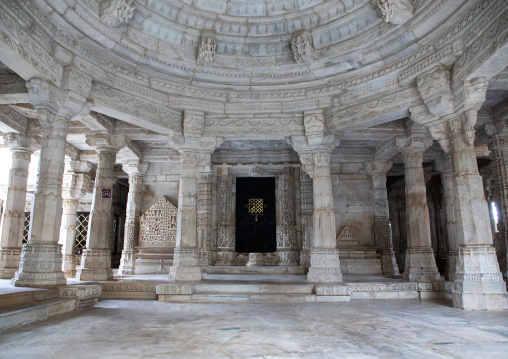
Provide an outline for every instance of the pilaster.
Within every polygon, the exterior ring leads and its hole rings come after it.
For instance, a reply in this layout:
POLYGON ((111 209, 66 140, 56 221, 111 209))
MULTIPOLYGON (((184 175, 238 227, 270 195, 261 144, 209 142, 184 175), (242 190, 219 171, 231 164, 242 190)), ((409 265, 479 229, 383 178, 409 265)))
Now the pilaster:
POLYGON ((123 247, 118 274, 125 275, 134 274, 136 248, 139 244, 140 218, 141 214, 141 207, 144 188, 143 182, 145 173, 148 166, 142 163, 138 160, 131 160, 123 165, 123 169, 129 176, 129 189, 127 203, 123 247))
POLYGON ((7 195, 4 205, 4 211, 1 229, 0 246, 0 279, 12 279, 19 266, 22 244, 22 240, 24 220, 24 214, 27 186, 28 172, 30 161, 34 148, 34 140, 18 134, 12 133, 5 134, 5 142, 10 146, 12 163, 9 175, 7 195))
POLYGON ((312 179, 308 174, 300 170, 301 203, 301 215, 302 247, 300 259, 300 265, 304 266, 307 270, 310 266, 310 255, 313 242, 313 191, 312 179))
POLYGON ((386 174, 392 166, 392 163, 388 161, 378 161, 371 164, 370 169, 373 184, 374 216, 375 225, 374 230, 375 244, 379 249, 381 256, 382 271, 384 275, 393 276, 400 275, 393 248, 392 234, 389 217, 389 206, 386 182, 387 181, 386 174))
POLYGON ((62 215, 62 181, 64 170, 65 147, 69 121, 81 112, 90 110, 85 105, 91 86, 92 78, 72 68, 67 68, 64 73, 61 89, 46 80, 34 78, 27 82, 27 86, 31 103, 36 108, 42 128, 41 133, 41 147, 38 178, 31 214, 29 237, 29 243, 23 245, 19 269, 12 282, 14 286, 27 286, 42 287, 60 285, 65 285, 66 281, 62 268, 62 259, 61 246, 58 242, 62 215))
POLYGON ((97 134, 87 135, 87 142, 90 146, 94 147, 97 153, 97 168, 93 193, 93 198, 86 243, 86 248, 83 252, 80 266, 77 270, 76 278, 80 280, 109 280, 113 278, 113 273, 111 267, 111 257, 110 240, 113 235, 113 220, 112 205, 114 181, 114 167, 116 160, 116 155, 119 150, 126 145, 126 141, 125 137, 96 133, 97 134))
POLYGON ((229 173, 229 168, 226 166, 219 166, 216 171, 217 175, 217 187, 216 191, 217 205, 217 235, 216 239, 217 249, 217 256, 215 265, 231 265, 234 257, 234 227, 232 223, 233 204, 232 197, 232 179, 229 173))
POLYGON ((423 167, 422 166, 425 137, 425 131, 417 126, 407 128, 407 145, 402 150, 404 161, 405 189, 406 197, 406 224, 408 244, 406 251, 406 256, 404 278, 411 281, 420 281, 439 280, 440 278, 431 244, 429 211, 427 205, 427 198, 423 167))

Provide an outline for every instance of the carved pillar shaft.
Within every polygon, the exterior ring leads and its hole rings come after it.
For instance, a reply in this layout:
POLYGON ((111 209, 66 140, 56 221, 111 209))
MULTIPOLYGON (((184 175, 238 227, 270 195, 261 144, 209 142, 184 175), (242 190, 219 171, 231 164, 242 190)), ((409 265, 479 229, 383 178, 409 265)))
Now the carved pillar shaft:
POLYGON ((406 226, 408 242, 408 247, 406 251, 406 257, 404 278, 413 281, 438 280, 440 277, 436 264, 431 244, 429 211, 427 205, 427 197, 422 164, 423 156, 423 149, 417 148, 407 147, 403 149, 405 181, 406 205, 406 226))
POLYGON ((41 147, 37 185, 32 206, 29 236, 29 242, 23 246, 19 268, 13 280, 14 286, 44 286, 65 285, 66 281, 62 268, 62 259, 61 246, 58 242, 62 215, 62 179, 64 172, 64 165, 66 136, 68 131, 68 123, 66 119, 55 115, 46 110, 39 110, 38 113, 41 118, 42 130, 41 147))
POLYGON ((64 199, 63 204, 62 223, 60 229, 60 237, 59 241, 62 246, 63 262, 62 268, 66 278, 74 278, 76 275, 76 271, 75 267, 76 263, 74 252, 76 233, 76 219, 78 204, 79 204, 78 200, 72 199, 64 199))
POLYGON ((205 171, 200 174, 198 178, 198 201, 197 210, 198 214, 197 229, 197 235, 199 254, 199 262, 201 267, 205 267, 210 264, 211 254, 210 250, 211 242, 211 227, 212 219, 211 215, 212 201, 212 173, 209 171, 205 171))
POLYGON ((202 277, 201 268, 199 265, 199 253, 197 237, 197 214, 198 176, 204 160, 204 156, 208 156, 208 162, 211 155, 185 150, 181 151, 181 175, 179 191, 178 208, 177 235, 173 266, 170 268, 169 277, 169 281, 200 281, 202 277))
POLYGON ((116 149, 107 148, 97 148, 98 157, 98 161, 93 194, 93 198, 88 230, 86 248, 83 252, 82 257, 81 264, 77 272, 77 279, 82 280, 109 280, 113 278, 111 266, 111 257, 110 242, 113 236, 113 220, 112 205, 114 178, 114 166, 116 159, 116 149))
POLYGON ((312 248, 313 238, 313 189, 311 177, 303 171, 301 171, 301 204, 302 248, 300 260, 301 265, 308 269, 310 266, 310 253, 312 248))
POLYGON ((450 170, 446 172, 441 172, 441 177, 443 192, 442 200, 445 211, 445 222, 446 254, 446 263, 444 275, 446 279, 452 281, 455 279, 457 243, 455 221, 454 198, 453 178, 453 174, 450 167, 450 170))
POLYGON ((340 267, 339 254, 336 248, 336 238, 335 215, 333 207, 333 199, 332 182, 330 168, 330 159, 331 151, 324 151, 313 151, 313 198, 314 208, 313 217, 314 243, 311 253, 311 266, 308 273, 308 280, 312 282, 342 282, 342 277, 340 267))
POLYGON ((298 253, 295 223, 294 204, 294 174, 292 168, 284 168, 282 172, 278 177, 276 192, 277 196, 277 250, 279 258, 279 265, 298 265, 298 253))
MULTIPOLYGON (((484 195, 482 179, 478 172, 475 149, 473 143, 475 130, 466 128, 464 118, 457 117, 450 121, 450 153, 452 160, 454 174, 453 179, 455 198, 457 243, 458 247, 456 269, 455 286, 452 298, 454 307, 469 309, 508 309, 508 304, 506 297, 506 285, 502 278, 494 247, 487 204, 484 195)), ((475 115, 469 112, 467 116, 475 115)))
MULTIPOLYGON (((500 207, 497 207, 500 213, 497 228, 499 232, 499 242, 496 251, 499 251, 498 256, 500 267, 500 269, 505 276, 508 276, 508 224, 506 220, 508 217, 508 139, 495 138, 490 144, 494 181, 493 191, 495 192, 500 203, 500 207)), ((495 221, 492 220, 493 212, 490 206, 491 216, 491 223, 494 222, 493 228, 495 228, 495 221)))
POLYGON ((12 158, 12 162, 9 174, 7 196, 4 205, 4 211, 1 229, 0 250, 0 278, 5 279, 12 279, 19 266, 22 244, 23 229, 25 217, 24 214, 27 186, 28 172, 32 151, 30 148, 16 147, 11 147, 12 158))
POLYGON ((375 171, 372 176, 373 187, 374 191, 374 205, 375 227, 375 241, 376 245, 379 249, 381 255, 382 269, 384 275, 394 276, 399 275, 399 271, 395 256, 393 249, 392 237, 389 218, 389 205, 386 184, 386 173, 391 166, 391 162, 388 166, 384 166, 385 171, 381 172, 375 171))
POLYGON ((131 173, 129 176, 129 189, 127 201, 123 249, 119 269, 119 274, 134 274, 135 248, 139 243, 140 221, 142 197, 143 197, 143 174, 137 173, 131 173))
POLYGON ((215 265, 232 265, 234 254, 234 227, 232 224, 233 213, 232 190, 232 179, 228 172, 228 167, 222 166, 217 169, 217 188, 216 192, 217 196, 217 223, 218 223, 216 236, 217 254, 215 265))

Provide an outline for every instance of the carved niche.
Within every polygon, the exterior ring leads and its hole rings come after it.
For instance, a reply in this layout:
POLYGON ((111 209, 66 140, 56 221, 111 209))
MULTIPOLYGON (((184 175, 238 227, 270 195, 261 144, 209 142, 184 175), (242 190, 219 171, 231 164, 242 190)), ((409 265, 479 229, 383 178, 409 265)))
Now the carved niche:
POLYGON ((210 37, 203 37, 201 41, 201 42, 199 50, 199 57, 203 59, 204 63, 212 62, 215 55, 216 47, 216 41, 214 38, 210 37))
POLYGON ((337 239, 337 246, 339 247, 343 247, 358 246, 359 242, 356 236, 356 235, 350 227, 346 225, 342 230, 338 236, 337 239))
POLYGON ((306 33, 301 33, 295 35, 291 42, 291 46, 295 61, 299 64, 311 62, 313 55, 312 47, 305 34, 306 33))
POLYGON ((140 237, 139 242, 140 246, 164 246, 175 247, 176 245, 177 219, 178 209, 171 203, 167 197, 163 196, 158 200, 141 216, 140 225, 140 237))

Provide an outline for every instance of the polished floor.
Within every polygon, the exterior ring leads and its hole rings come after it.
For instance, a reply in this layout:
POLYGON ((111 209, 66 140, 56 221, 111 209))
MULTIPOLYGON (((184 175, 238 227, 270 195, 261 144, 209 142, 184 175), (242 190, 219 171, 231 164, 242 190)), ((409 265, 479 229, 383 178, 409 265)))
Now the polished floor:
POLYGON ((344 304, 290 304, 276 303, 254 304, 180 304, 143 300, 102 300, 94 307, 67 314, 0 334, 0 358, 244 358, 495 358, 508 358, 508 312, 470 312, 451 308, 448 301, 399 300, 395 301, 354 301, 344 304))

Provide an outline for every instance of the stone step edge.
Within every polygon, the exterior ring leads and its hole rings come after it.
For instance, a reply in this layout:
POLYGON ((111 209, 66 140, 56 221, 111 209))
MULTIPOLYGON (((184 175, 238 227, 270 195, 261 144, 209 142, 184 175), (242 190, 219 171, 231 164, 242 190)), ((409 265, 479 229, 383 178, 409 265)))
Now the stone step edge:
POLYGON ((38 302, 50 299, 56 298, 58 294, 57 288, 53 288, 49 289, 42 289, 38 290, 17 292, 7 293, 0 295, 0 311, 12 308, 16 306, 30 305, 34 305, 38 302))
POLYGON ((77 299, 73 298, 55 298, 40 302, 36 305, 30 305, 20 306, 6 310, 0 312, 0 332, 1 332, 27 325, 33 323, 42 321, 54 316, 71 312, 76 310, 77 299))

